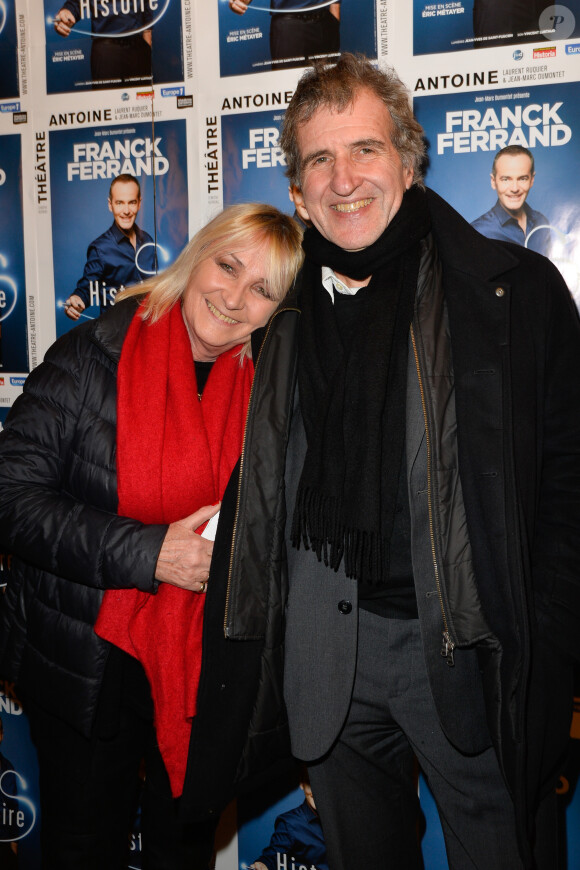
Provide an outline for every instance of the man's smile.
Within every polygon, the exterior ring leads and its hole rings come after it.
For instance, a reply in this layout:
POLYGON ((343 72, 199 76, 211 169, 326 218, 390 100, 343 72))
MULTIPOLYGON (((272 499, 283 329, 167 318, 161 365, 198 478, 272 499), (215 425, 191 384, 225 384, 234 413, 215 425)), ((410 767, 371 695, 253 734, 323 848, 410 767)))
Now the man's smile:
POLYGON ((373 198, 368 198, 366 199, 360 200, 348 203, 338 203, 331 206, 333 210, 343 213, 353 213, 369 205, 373 202, 373 198))

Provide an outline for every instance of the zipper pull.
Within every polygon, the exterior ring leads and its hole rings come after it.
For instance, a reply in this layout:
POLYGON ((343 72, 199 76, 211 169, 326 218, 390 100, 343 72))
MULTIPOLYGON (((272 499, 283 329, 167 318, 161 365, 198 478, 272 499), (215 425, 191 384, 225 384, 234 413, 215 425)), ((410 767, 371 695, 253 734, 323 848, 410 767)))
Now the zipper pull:
POLYGON ((445 658, 448 666, 453 668, 454 664, 454 652, 455 644, 451 638, 449 631, 445 630, 443 633, 442 648, 440 652, 441 656, 445 658))

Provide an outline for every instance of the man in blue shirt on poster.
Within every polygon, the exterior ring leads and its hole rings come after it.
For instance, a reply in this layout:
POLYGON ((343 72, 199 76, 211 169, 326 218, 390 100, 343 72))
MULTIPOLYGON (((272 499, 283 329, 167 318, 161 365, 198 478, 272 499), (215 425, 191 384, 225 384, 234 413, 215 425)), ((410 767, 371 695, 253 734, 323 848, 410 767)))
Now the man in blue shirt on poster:
POLYGON ((510 145, 497 152, 494 159, 491 175, 491 186, 497 193, 498 199, 493 208, 473 221, 471 225, 484 236, 525 246, 545 256, 549 256, 551 241, 550 223, 544 215, 527 204, 526 199, 534 183, 535 172, 533 155, 528 149, 518 145, 510 145))
POLYGON ((91 69, 92 89, 99 89, 126 86, 140 87, 151 84, 152 70, 151 66, 152 24, 157 3, 149 0, 141 4, 125 4, 127 12, 117 8, 116 4, 95 0, 81 4, 79 0, 66 0, 54 19, 54 29, 62 37, 68 37, 74 25, 85 20, 93 35, 91 50, 91 69))
MULTIPOLYGON (((271 15, 270 30, 270 51, 273 69, 290 68, 305 66, 310 58, 337 56, 340 50, 340 2, 319 2, 319 0, 270 0, 271 15)), ((237 14, 244 14, 252 0, 229 0, 230 9, 237 14)))
POLYGON ((134 176, 123 173, 113 180, 109 191, 108 206, 114 217, 113 223, 107 231, 90 243, 87 252, 87 259, 83 273, 74 291, 65 302, 64 307, 68 318, 77 321, 84 310, 92 305, 99 304, 101 311, 114 303, 116 294, 120 289, 138 283, 156 272, 155 244, 151 236, 135 223, 141 204, 140 184, 134 176))
POLYGON ((250 866, 250 870, 285 870, 305 868, 309 870, 329 870, 325 842, 306 768, 304 771, 300 786, 304 792, 305 799, 302 804, 278 816, 275 821, 275 829, 269 844, 262 852, 259 858, 250 866))

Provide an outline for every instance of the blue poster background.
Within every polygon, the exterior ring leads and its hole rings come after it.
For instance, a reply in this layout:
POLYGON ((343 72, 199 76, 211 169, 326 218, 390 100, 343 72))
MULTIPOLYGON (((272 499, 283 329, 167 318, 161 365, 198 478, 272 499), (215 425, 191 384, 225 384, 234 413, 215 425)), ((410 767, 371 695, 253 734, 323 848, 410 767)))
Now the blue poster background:
MULTIPOLYGON (((473 15, 474 0, 413 0, 413 54, 418 55, 472 49, 478 45, 474 40, 473 15)), ((537 42, 539 46, 547 44, 545 39, 552 40, 567 38, 575 38, 580 36, 580 0, 566 0, 562 5, 574 16, 562 24, 559 32, 557 26, 553 35, 531 37, 532 41, 537 42)), ((500 26, 502 21, 498 21, 498 36, 504 35, 504 39, 499 41, 504 45, 514 45, 530 40, 516 35, 512 37, 506 36, 506 28, 500 26)), ((502 7, 505 12, 509 12, 510 0, 504 0, 502 7)), ((480 40, 479 47, 486 47, 486 40, 480 40)))
MULTIPOLYGON (((158 121, 153 129, 160 168, 157 173, 154 187, 153 176, 142 171, 138 157, 127 158, 116 171, 112 171, 112 162, 104 160, 110 177, 81 180, 76 168, 71 170, 75 155, 84 154, 96 145, 99 155, 105 147, 108 153, 115 152, 116 143, 141 152, 152 138, 151 124, 137 123, 119 126, 52 131, 49 136, 54 276, 57 336, 76 325, 64 314, 63 303, 73 291, 83 272, 88 244, 112 225, 113 217, 108 208, 108 196, 111 179, 122 171, 137 176, 141 186, 142 205, 137 217, 137 224, 154 238, 156 229, 158 264, 160 270, 175 260, 188 240, 187 153, 185 120, 158 121)), ((98 308, 94 306, 85 310, 81 319, 98 316, 98 308)), ((78 164, 78 172, 93 172, 90 161, 78 164)))
POLYGON ((0 136, 0 372, 28 372, 26 305, 21 167, 21 141, 19 133, 0 136))
POLYGON ((0 100, 15 98, 19 95, 18 78, 18 61, 16 19, 14 0, 0 0, 0 100))
POLYGON ((530 148, 535 158, 535 181, 527 202, 549 218, 554 242, 550 256, 562 273, 576 302, 580 303, 580 177, 577 171, 580 128, 580 83, 529 86, 516 81, 510 89, 416 97, 414 103, 416 116, 424 128, 429 146, 429 165, 426 176, 426 184, 439 193, 470 222, 489 210, 497 200, 490 184, 490 173, 495 152, 505 144, 519 144, 530 148), (546 137, 548 144, 533 140, 534 130, 546 137), (513 122, 521 117, 521 127, 513 122))
MULTIPOLYGON (((44 0, 46 37, 46 59, 47 93, 51 94, 77 91, 92 90, 90 60, 91 49, 90 22, 79 20, 70 35, 64 39, 54 30, 53 19, 62 6, 61 0, 44 0)), ((180 0, 159 0, 159 7, 153 27, 152 42, 152 72, 154 85, 183 80, 182 34, 182 12, 180 0)), ((129 87, 121 84, 116 87, 129 87)))
POLYGON ((290 214, 295 211, 288 194, 288 181, 284 174, 286 164, 278 143, 280 126, 284 111, 264 111, 221 116, 224 206, 236 203, 255 201, 267 202, 290 214))
MULTIPOLYGON (((7 845, 13 841, 17 843, 18 870, 36 870, 39 866, 39 830, 40 826, 38 780, 38 769, 35 752, 29 736, 28 722, 17 697, 14 692, 13 684, 0 680, 0 716, 2 723, 4 736, 0 744, 0 751, 6 760, 10 762, 16 774, 14 778, 0 779, 0 798, 3 808, 14 811, 6 820, 8 824, 0 826, 0 849, 11 848, 7 845), (15 779, 16 795, 8 794, 15 779)), ((4 865, 0 856, 0 866, 4 865)))
MULTIPOLYGON (((244 15, 239 15, 231 11, 227 0, 217 0, 219 19, 220 73, 222 77, 257 72, 267 71, 272 69, 269 45, 269 37, 271 16, 269 12, 270 5, 269 0, 253 0, 244 15)), ((376 35, 375 4, 374 0, 342 0, 340 11, 340 50, 361 52, 372 58, 377 58, 376 35)), ((312 6, 319 7, 324 0, 312 0, 312 6)))

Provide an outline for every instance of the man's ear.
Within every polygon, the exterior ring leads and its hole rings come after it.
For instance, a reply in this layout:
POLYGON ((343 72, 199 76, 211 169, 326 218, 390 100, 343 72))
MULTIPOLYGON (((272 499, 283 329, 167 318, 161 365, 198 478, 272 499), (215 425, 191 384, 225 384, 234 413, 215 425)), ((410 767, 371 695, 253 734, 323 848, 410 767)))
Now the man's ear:
POLYGON ((497 190, 494 173, 491 173, 490 177, 491 181, 491 186, 493 190, 497 190))
POLYGON ((289 188, 289 195, 295 206, 297 212, 301 219, 306 222, 310 222, 310 217, 307 209, 305 205, 301 189, 295 185, 291 185, 289 188))
POLYGON ((108 201, 108 205, 109 211, 113 212, 111 199, 109 196, 108 201))

